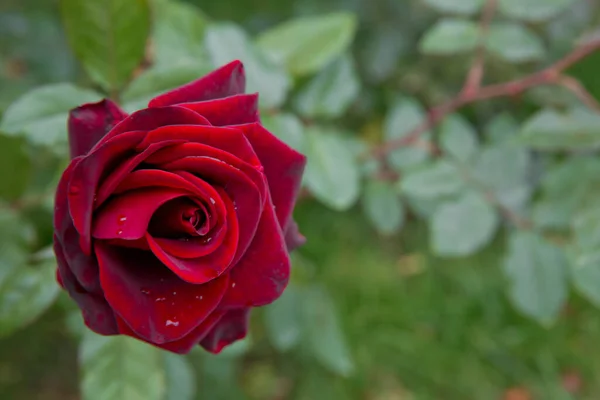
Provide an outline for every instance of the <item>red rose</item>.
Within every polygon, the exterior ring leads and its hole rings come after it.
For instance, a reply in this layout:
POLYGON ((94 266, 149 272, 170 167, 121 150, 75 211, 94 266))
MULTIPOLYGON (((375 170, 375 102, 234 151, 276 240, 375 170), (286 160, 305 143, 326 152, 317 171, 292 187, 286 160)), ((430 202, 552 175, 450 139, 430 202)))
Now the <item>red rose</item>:
POLYGON ((81 308, 85 322, 90 329, 104 335, 125 334, 177 353, 185 353, 198 343, 211 352, 218 352, 225 346, 245 336, 250 308, 270 303, 280 296, 289 280, 289 251, 303 241, 291 216, 305 164, 305 157, 283 143, 261 126, 258 115, 256 94, 244 94, 245 80, 243 65, 237 60, 196 81, 154 98, 148 108, 128 115, 110 100, 84 105, 71 111, 68 125, 72 161, 64 172, 57 189, 54 222, 54 247, 58 262, 57 279, 81 308))

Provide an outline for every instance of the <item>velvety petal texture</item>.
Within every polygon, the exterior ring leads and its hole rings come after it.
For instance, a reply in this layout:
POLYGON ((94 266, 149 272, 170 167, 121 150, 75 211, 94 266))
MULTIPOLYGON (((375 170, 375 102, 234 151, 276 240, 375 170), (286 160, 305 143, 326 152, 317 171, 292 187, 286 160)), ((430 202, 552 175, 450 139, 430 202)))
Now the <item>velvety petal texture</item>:
POLYGON ((251 308, 271 303, 279 297, 288 283, 290 272, 289 252, 305 242, 292 215, 306 161, 305 157, 282 142, 260 124, 257 94, 245 94, 245 77, 242 62, 234 61, 195 81, 154 98, 147 108, 128 115, 109 99, 72 109, 68 122, 71 162, 64 172, 57 188, 54 217, 54 248, 58 263, 57 280, 81 309, 85 324, 95 332, 105 335, 125 334, 172 352, 185 354, 198 344, 214 354, 246 335, 251 308))

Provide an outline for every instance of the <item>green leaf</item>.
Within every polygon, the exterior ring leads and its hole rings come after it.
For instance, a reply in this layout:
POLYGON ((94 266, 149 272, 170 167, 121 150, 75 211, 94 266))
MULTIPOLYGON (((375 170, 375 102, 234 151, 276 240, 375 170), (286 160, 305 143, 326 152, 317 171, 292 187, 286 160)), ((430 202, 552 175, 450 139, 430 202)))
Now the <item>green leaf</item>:
POLYGON ((0 170, 5 171, 11 171, 11 174, 5 174, 0 181, 0 198, 7 200, 16 200, 25 190, 30 182, 32 171, 32 164, 28 154, 26 152, 24 139, 16 137, 9 137, 0 133, 0 170))
POLYGON ((457 114, 453 114, 445 118, 441 126, 440 139, 440 146, 451 156, 463 163, 468 163, 474 156, 477 151, 478 145, 477 133, 468 121, 463 117, 457 114))
POLYGON ((538 60, 544 57, 545 51, 544 46, 540 38, 533 32, 521 24, 509 22, 497 23, 491 25, 486 41, 486 45, 487 49, 501 57, 507 61, 515 63, 538 60))
POLYGON ((594 304, 600 307, 600 210, 595 203, 593 207, 585 209, 577 214, 571 222, 573 233, 573 242, 568 252, 571 269, 571 276, 577 290, 594 304))
POLYGON ((4 285, 4 281, 10 277, 15 270, 26 264, 26 260, 28 253, 27 249, 33 238, 33 228, 23 220, 16 211, 2 205, 0 208, 0 286, 4 285))
POLYGON ((365 213, 378 232, 384 235, 390 235, 396 232, 402 227, 404 220, 404 207, 392 185, 386 182, 371 180, 366 185, 362 204, 364 209, 365 213))
POLYGON ((342 211, 351 207, 356 201, 359 195, 359 172, 356 160, 348 144, 338 133, 330 131, 326 128, 311 126, 306 131, 307 146, 306 153, 308 161, 304 178, 308 188, 315 196, 319 200, 335 210, 342 211))
POLYGON ((585 109, 579 108, 572 108, 564 112, 561 112, 550 109, 543 110, 537 113, 533 116, 523 125, 520 136, 520 142, 534 149, 541 150, 568 150, 595 147, 600 145, 600 115, 585 109))
POLYGON ((468 15, 473 14, 479 11, 482 7, 485 1, 486 0, 424 0, 426 4, 427 4, 438 11, 444 13, 464 14, 468 15))
POLYGON ((287 93, 291 85, 290 79, 284 70, 267 59, 260 50, 256 48, 242 29, 233 24, 225 23, 211 25, 206 32, 206 46, 214 66, 220 66, 237 59, 241 60, 244 64, 247 81, 246 91, 249 93, 258 92, 260 105, 264 108, 275 108, 279 106, 285 101, 287 93))
POLYGON ((115 336, 102 336, 87 330, 81 343, 79 356, 81 372, 81 388, 83 400, 162 400, 165 394, 165 376, 161 361, 161 351, 141 341, 123 335, 115 336))
POLYGON ((482 196, 475 192, 468 192, 455 201, 445 203, 437 208, 430 222, 431 237, 430 241, 432 250, 439 256, 466 256, 474 253, 491 241, 498 227, 499 220, 495 210, 482 196))
POLYGON ((304 75, 317 71, 337 58, 349 48, 354 37, 357 26, 356 18, 352 13, 340 12, 320 16, 302 17, 286 22, 264 32, 257 39, 257 44, 269 56, 278 63, 284 64, 293 75, 304 75))
POLYGON ((0 337, 8 335, 34 321, 51 306, 58 294, 59 288, 55 278, 56 268, 56 263, 53 258, 32 266, 23 264, 13 267, 12 271, 5 277, 0 285, 0 337))
POLYGON ((400 190, 407 195, 421 199, 434 199, 457 194, 465 188, 464 180, 458 168, 447 160, 442 159, 424 167, 408 171, 405 176, 401 179, 400 186, 400 190))
POLYGON ((279 113, 281 114, 269 115, 269 114, 261 116, 262 125, 272 133, 288 145, 301 153, 305 153, 306 145, 306 140, 302 124, 295 115, 288 113, 279 113))
POLYGON ((143 59, 146 43, 150 28, 150 12, 147 0, 107 0, 103 1, 89 0, 61 0, 61 11, 66 31, 72 48, 91 78, 106 90, 112 93, 116 92, 123 88, 143 59))
POLYGON ((499 9, 507 16, 528 21, 537 22, 547 20, 555 16, 569 7, 574 4, 574 0, 499 0, 499 9))
POLYGON ((468 20, 453 18, 444 18, 439 21, 424 34, 419 44, 420 51, 426 54, 437 55, 451 55, 470 51, 475 49, 478 43, 480 35, 479 29, 476 23, 468 20))
POLYGON ((306 117, 313 118, 333 118, 341 116, 355 99, 359 93, 360 87, 353 60, 348 56, 344 56, 324 69, 305 86, 295 99, 294 105, 300 114, 306 117))
POLYGON ((202 67, 198 65, 176 65, 169 67, 154 67, 147 70, 141 74, 127 87, 122 96, 125 110, 131 112, 142 109, 147 107, 149 101, 156 96, 169 90, 197 79, 201 77, 213 69, 208 65, 202 67))
POLYGON ((354 365, 344 337, 343 332, 338 323, 337 317, 334 305, 332 300, 328 294, 322 287, 316 287, 305 288, 303 300, 303 312, 307 343, 315 358, 325 367, 329 369, 333 372, 343 376, 348 376, 352 374, 354 370, 354 365))
POLYGON ((501 113, 490 120, 487 124, 484 130, 484 134, 491 142, 499 144, 513 141, 514 137, 518 133, 519 129, 518 123, 512 115, 508 113, 501 113))
MULTIPOLYGON (((89 90, 85 90, 68 83, 61 83, 42 86, 28 92, 15 101, 4 113, 0 129, 8 134, 25 136, 31 143, 48 146, 63 145, 67 143, 67 120, 69 110, 84 103, 97 101, 101 100, 101 95, 89 90)), ((62 149, 62 153, 66 153, 66 149, 62 149)))
POLYGON ((195 398, 196 388, 196 383, 195 372, 191 364, 186 357, 167 352, 163 352, 162 355, 164 365, 167 387, 165 400, 192 400, 195 398))
POLYGON ((279 299, 265 308, 265 324, 267 336, 274 347, 281 352, 287 351, 295 347, 300 341, 303 333, 301 307, 302 295, 295 286, 289 285, 279 299))
POLYGON ((190 4, 177 1, 166 1, 156 4, 152 38, 154 61, 155 65, 162 67, 170 67, 178 65, 204 65, 208 63, 208 57, 203 43, 206 28, 208 24, 207 19, 198 8, 190 4))
POLYGON ((511 234, 508 245, 508 253, 503 264, 505 273, 509 281, 508 295, 516 308, 526 315, 535 319, 545 325, 551 324, 557 317, 566 300, 567 292, 566 260, 563 251, 537 234, 532 232, 518 231, 511 234))
MULTIPOLYGON (((406 98, 395 101, 385 118, 384 125, 384 139, 386 142, 400 139, 405 137, 414 129, 422 123, 427 118, 423 109, 419 103, 414 99, 406 98)), ((389 161, 397 169, 402 170, 423 162, 428 158, 428 151, 422 147, 414 146, 395 149, 389 155, 389 161)), ((426 141, 430 139, 430 132, 426 132, 420 136, 420 140, 426 141)))

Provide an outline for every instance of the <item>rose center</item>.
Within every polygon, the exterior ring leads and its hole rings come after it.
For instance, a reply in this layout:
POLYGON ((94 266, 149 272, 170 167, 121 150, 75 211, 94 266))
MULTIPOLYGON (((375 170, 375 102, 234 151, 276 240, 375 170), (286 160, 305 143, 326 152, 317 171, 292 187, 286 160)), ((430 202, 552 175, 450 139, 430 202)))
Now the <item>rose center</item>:
POLYGON ((152 217, 148 229, 149 233, 154 237, 171 238, 184 238, 192 236, 204 236, 210 231, 210 216, 206 208, 201 202, 192 200, 188 198, 178 198, 167 202, 158 208, 152 217))

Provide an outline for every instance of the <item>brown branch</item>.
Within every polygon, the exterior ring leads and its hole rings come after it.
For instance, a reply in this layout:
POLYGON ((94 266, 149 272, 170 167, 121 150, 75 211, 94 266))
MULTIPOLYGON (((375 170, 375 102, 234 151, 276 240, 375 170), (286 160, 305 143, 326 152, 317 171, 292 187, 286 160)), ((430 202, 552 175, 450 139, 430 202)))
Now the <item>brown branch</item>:
MULTIPOLYGON (((445 103, 430 110, 428 119, 424 121, 403 137, 389 141, 373 148, 362 156, 365 158, 383 158, 390 152, 402 147, 410 145, 418 139, 420 135, 434 127, 448 115, 471 103, 495 98, 515 96, 534 87, 545 85, 565 85, 565 77, 563 73, 566 69, 592 54, 600 49, 600 38, 596 38, 577 47, 570 53, 547 68, 518 79, 499 84, 495 84, 479 87, 475 91, 463 89, 457 96, 445 103)), ((599 104, 588 92, 584 90, 580 83, 573 79, 569 84, 571 90, 575 90, 581 100, 585 100, 586 105, 591 106, 594 100, 592 109, 600 111, 599 104)), ((472 85, 479 73, 472 70, 480 68, 476 58, 464 85, 472 85)), ((495 1, 489 0, 488 4, 495 1)))
POLYGON ((568 76, 560 76, 557 83, 573 93, 579 100, 591 110, 600 113, 600 102, 590 93, 587 90, 578 80, 572 77, 568 76))

